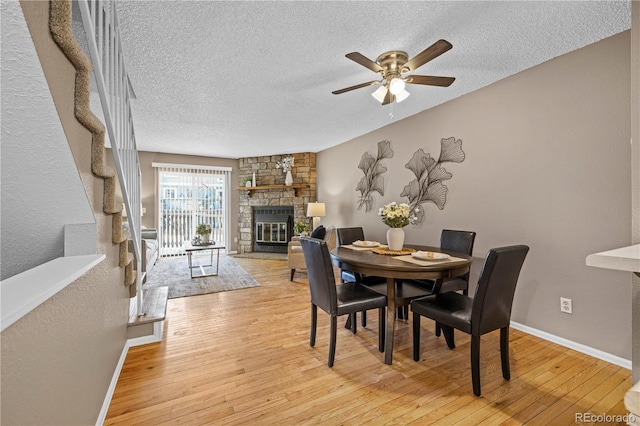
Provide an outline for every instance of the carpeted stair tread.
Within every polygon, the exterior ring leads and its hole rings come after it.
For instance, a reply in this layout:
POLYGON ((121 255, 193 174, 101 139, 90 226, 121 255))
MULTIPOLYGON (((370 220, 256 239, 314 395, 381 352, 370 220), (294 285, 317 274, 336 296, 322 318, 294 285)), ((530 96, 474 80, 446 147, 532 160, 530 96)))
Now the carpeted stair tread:
POLYGON ((113 177, 104 177, 104 190, 103 211, 108 214, 113 214, 118 213, 122 211, 122 203, 116 202, 116 190, 117 180, 113 177))
POLYGON ((130 264, 125 267, 125 279, 128 285, 131 286, 135 286, 137 277, 137 272, 133 267, 133 263, 130 264))

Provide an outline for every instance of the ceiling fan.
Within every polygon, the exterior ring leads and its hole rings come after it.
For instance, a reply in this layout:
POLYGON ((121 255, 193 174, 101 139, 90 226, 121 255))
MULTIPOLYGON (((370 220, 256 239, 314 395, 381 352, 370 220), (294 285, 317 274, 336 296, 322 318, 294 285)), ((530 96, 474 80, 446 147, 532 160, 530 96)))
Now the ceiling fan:
POLYGON ((380 84, 383 85, 371 94, 384 105, 394 102, 401 102, 410 95, 405 89, 405 83, 413 84, 449 87, 456 79, 452 77, 444 77, 417 75, 406 75, 439 56, 452 48, 452 44, 442 38, 414 57, 409 60, 406 51, 391 51, 383 53, 374 62, 358 52, 347 53, 346 57, 367 68, 379 74, 383 79, 375 80, 331 92, 337 95, 357 89, 380 84))

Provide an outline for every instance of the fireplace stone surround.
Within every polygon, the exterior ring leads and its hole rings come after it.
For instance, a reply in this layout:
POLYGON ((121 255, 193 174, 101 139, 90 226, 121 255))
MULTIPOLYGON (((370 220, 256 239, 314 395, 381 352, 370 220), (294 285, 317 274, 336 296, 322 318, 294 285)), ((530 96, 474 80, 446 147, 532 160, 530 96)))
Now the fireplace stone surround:
MULTIPOLYGON (((238 253, 244 253, 256 251, 255 238, 254 207, 267 206, 293 206, 293 212, 292 225, 302 220, 311 226, 311 218, 306 218, 306 208, 308 203, 317 201, 316 197, 316 153, 298 153, 290 154, 243 158, 239 160, 238 186, 239 196, 239 211, 237 236, 238 240, 238 253), (294 185, 304 184, 309 187, 295 189, 284 187, 285 173, 276 167, 277 162, 288 156, 294 157, 294 165, 291 171, 294 185), (240 180, 244 177, 252 177, 255 172, 257 190, 247 190, 240 180)), ((286 244, 282 244, 284 251, 286 254, 286 244)), ((273 251, 272 245, 267 251, 273 251)), ((289 239, 293 232, 289 232, 289 239)), ((263 248, 268 247, 262 244, 263 248)))

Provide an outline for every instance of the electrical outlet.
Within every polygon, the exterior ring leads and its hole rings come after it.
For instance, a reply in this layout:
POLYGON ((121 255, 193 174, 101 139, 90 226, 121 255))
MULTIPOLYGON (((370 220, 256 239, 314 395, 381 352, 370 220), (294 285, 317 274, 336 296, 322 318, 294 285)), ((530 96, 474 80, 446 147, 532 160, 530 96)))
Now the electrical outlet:
POLYGON ((572 314, 572 299, 560 297, 560 302, 561 312, 569 314, 572 314))
POLYGON ((238 238, 236 237, 234 237, 234 243, 237 243, 238 242, 238 238))

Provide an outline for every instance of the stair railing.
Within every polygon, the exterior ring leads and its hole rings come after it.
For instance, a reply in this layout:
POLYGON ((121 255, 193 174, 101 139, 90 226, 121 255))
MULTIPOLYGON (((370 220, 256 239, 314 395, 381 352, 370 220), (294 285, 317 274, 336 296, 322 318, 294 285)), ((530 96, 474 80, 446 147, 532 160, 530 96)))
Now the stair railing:
POLYGON ((105 125, 111 146, 117 175, 119 180, 137 264, 137 315, 143 315, 142 308, 143 299, 141 284, 141 242, 141 175, 130 103, 131 96, 128 75, 126 71, 117 15, 114 2, 97 0, 79 0, 78 4, 82 20, 104 116, 105 125))

